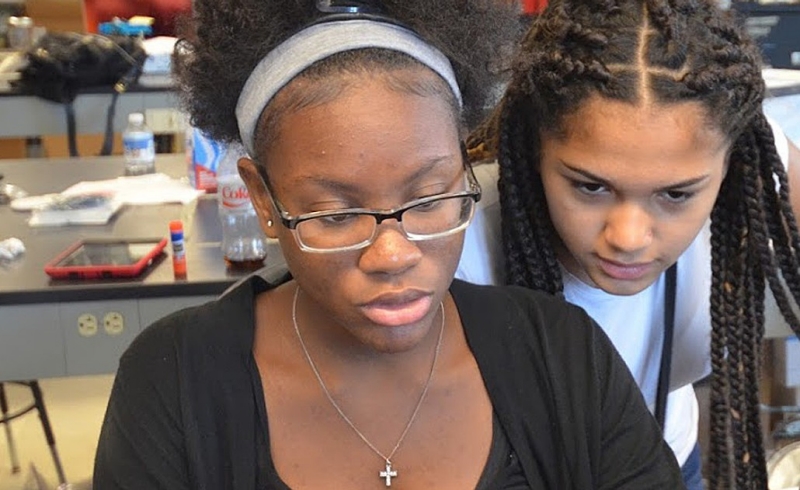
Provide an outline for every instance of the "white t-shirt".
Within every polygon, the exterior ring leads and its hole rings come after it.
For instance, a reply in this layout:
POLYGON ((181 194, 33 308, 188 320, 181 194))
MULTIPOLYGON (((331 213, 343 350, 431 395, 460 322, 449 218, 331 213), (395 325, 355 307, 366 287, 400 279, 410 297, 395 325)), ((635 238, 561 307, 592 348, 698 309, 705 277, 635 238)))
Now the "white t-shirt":
MULTIPOLYGON (((672 366, 664 436, 682 466, 697 442, 699 411, 692 384, 710 374, 710 297, 711 263, 710 230, 707 224, 678 260, 675 321, 672 366)), ((649 407, 654 411, 663 334, 665 282, 664 275, 646 289, 635 295, 616 296, 590 286, 565 271, 563 279, 565 299, 583 308, 604 330, 630 369, 649 407)), ((484 164, 473 167, 483 190, 473 221, 466 231, 464 248, 456 275, 460 279, 479 284, 503 284, 503 254, 500 229, 500 206, 497 188, 497 164, 484 164)), ((773 124, 778 152, 785 163, 788 159, 788 143, 781 130, 773 124)))

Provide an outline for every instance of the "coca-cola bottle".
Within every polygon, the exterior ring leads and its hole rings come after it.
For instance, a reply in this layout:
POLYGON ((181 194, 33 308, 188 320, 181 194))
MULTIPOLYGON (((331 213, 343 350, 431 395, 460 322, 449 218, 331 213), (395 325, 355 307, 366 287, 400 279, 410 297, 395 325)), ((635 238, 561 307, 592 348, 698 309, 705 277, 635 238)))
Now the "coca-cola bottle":
POLYGON ((219 164, 217 176, 217 187, 219 207, 219 214, 222 225, 222 251, 228 268, 236 270, 255 270, 262 267, 267 254, 267 246, 266 239, 251 201, 246 187, 238 173, 237 162, 240 157, 245 156, 244 148, 239 144, 231 144, 227 148, 219 164))

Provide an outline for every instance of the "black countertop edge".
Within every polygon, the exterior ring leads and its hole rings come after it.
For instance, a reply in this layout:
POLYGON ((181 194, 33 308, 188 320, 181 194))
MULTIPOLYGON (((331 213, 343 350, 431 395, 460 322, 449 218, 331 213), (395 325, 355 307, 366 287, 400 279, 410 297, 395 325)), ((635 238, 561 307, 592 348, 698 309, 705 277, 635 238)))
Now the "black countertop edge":
POLYGON ((788 86, 775 88, 771 88, 767 89, 766 99, 775 98, 800 94, 800 82, 799 84, 788 86))
POLYGON ((127 282, 108 282, 86 281, 80 284, 72 282, 62 284, 54 280, 47 289, 0 293, 0 306, 13 306, 29 304, 49 304, 65 302, 80 301, 135 300, 141 299, 196 296, 219 295, 242 277, 231 277, 224 280, 218 281, 178 283, 158 285, 143 285, 127 282))
POLYGON ((781 13, 788 12, 795 13, 800 12, 800 5, 786 1, 787 2, 765 4, 757 1, 735 1, 730 4, 731 9, 744 13, 771 13, 776 12, 781 13))
MULTIPOLYGON (((156 86, 136 85, 128 88, 125 93, 169 92, 178 92, 177 87, 173 86, 156 86)), ((78 90, 77 96, 84 95, 90 95, 105 94, 109 95, 113 94, 114 90, 113 86, 103 86, 101 87, 90 87, 78 90)), ((27 94, 19 87, 13 86, 7 90, 0 90, 0 98, 4 97, 19 96, 25 96, 38 97, 32 94, 27 94)), ((58 103, 45 99, 41 99, 49 102, 58 103)))

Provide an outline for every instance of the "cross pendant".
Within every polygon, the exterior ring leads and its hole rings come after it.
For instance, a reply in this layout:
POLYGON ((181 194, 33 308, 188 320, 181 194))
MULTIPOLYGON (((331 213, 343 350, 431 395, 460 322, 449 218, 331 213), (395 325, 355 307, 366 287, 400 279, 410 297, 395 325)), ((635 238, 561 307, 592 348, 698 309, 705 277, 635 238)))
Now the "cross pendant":
POLYGON ((380 472, 380 477, 385 479, 385 483, 387 487, 391 487, 391 479, 398 476, 397 471, 392 469, 392 465, 390 461, 386 460, 386 466, 385 470, 380 472))

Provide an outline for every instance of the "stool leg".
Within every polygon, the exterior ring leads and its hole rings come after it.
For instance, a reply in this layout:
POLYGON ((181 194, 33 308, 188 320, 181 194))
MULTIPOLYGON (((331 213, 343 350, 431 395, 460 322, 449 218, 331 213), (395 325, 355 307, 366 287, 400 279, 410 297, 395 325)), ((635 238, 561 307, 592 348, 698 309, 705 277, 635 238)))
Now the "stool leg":
POLYGON ((61 462, 56 447, 55 439, 52 430, 43 399, 41 390, 37 381, 31 381, 30 385, 39 414, 42 425, 54 462, 60 484, 65 484, 67 483, 61 462))
MULTIPOLYGON (((20 465, 19 460, 10 426, 10 422, 7 422, 3 424, 4 426, 10 455, 12 470, 12 474, 20 473, 20 465)), ((0 419, 4 419, 8 414, 9 410, 7 400, 3 383, 0 383, 0 411, 2 415, 0 419)))

